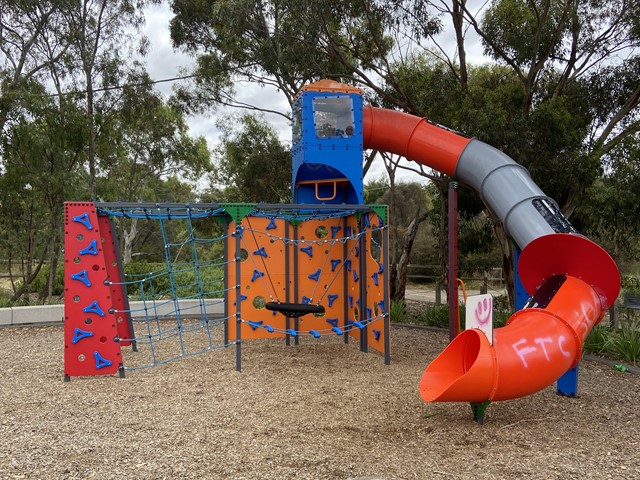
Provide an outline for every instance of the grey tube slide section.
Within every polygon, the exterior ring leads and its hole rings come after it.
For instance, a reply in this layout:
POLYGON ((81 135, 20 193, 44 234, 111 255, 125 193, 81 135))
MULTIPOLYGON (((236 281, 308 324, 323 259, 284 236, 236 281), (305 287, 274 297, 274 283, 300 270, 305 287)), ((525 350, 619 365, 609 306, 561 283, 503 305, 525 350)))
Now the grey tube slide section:
POLYGON ((578 233, 562 215, 555 201, 544 194, 540 188, 534 183, 525 167, 518 164, 504 153, 489 145, 474 139, 467 145, 459 159, 455 169, 454 177, 477 191, 482 199, 501 221, 509 234, 522 250, 533 240, 542 236, 555 233, 578 233))

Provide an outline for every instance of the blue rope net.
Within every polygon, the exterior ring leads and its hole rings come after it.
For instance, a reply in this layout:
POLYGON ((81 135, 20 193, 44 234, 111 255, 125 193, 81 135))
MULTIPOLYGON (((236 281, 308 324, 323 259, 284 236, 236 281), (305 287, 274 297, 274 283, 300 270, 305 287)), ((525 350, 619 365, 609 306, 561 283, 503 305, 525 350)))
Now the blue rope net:
MULTIPOLYGON (((139 238, 143 236, 152 248, 135 253, 145 261, 136 261, 124 266, 124 280, 120 285, 128 296, 128 309, 114 312, 117 318, 130 318, 133 329, 132 341, 137 351, 124 353, 124 369, 131 370, 146 368, 233 345, 236 341, 228 341, 227 320, 236 319, 233 305, 225 306, 224 297, 234 298, 236 285, 226 285, 225 272, 236 267, 234 255, 225 255, 226 249, 234 250, 235 234, 226 232, 231 219, 227 208, 212 204, 132 204, 104 203, 97 204, 98 214, 110 216, 121 230, 137 229, 139 238)), ((252 208, 245 207, 242 236, 261 234, 269 238, 270 243, 279 242, 304 248, 356 241, 364 232, 349 232, 347 236, 334 233, 321 240, 295 239, 272 234, 267 230, 253 230, 248 226, 252 217, 299 222, 347 217, 367 207, 361 206, 339 209, 279 205, 275 206, 258 205, 252 208)), ((382 301, 373 311, 339 328, 337 323, 328 318, 327 328, 308 331, 275 328, 269 324, 270 313, 261 321, 240 320, 254 329, 260 328, 289 335, 319 337, 323 335, 341 335, 355 329, 362 329, 386 316, 382 301)), ((255 271, 261 273, 255 280, 263 283, 272 303, 282 301, 271 286, 268 270, 257 254, 248 256, 255 265, 255 271)), ((338 279, 348 267, 348 259, 356 247, 352 246, 349 254, 337 264, 332 264, 327 257, 321 269, 334 272, 334 279, 338 279)), ((320 302, 329 289, 324 289, 317 298, 315 290, 307 293, 309 301, 320 302)), ((386 228, 380 218, 378 230, 386 228)), ((249 248, 242 239, 243 248, 249 248)))

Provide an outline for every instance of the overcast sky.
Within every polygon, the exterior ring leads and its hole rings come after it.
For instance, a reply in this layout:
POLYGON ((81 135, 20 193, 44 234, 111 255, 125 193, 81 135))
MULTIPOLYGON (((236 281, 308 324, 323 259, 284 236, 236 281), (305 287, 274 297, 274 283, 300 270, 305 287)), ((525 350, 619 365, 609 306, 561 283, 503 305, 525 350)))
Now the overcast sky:
MULTIPOLYGON (((147 68, 151 78, 157 80, 175 77, 185 73, 193 63, 193 59, 173 49, 171 43, 169 32, 169 22, 173 15, 169 6, 164 3, 160 5, 152 5, 146 9, 146 25, 143 32, 150 39, 150 50, 146 58, 147 68)), ((262 88, 252 84, 237 84, 236 89, 239 99, 247 103, 279 111, 287 111, 289 107, 283 95, 273 90, 266 88, 262 88)), ((223 109, 208 116, 189 116, 188 121, 191 133, 195 136, 205 136, 211 149, 218 143, 218 132, 215 126, 216 121, 219 116, 228 113, 238 112, 237 109, 223 109)), ((290 142, 291 132, 288 122, 278 115, 267 115, 267 119, 274 127, 283 141, 290 142)), ((385 174, 381 161, 377 159, 364 182, 376 179, 385 174)), ((406 171, 399 171, 398 178, 403 181, 414 181, 425 182, 424 178, 406 171)), ((159 83, 156 87, 168 97, 172 93, 173 83, 159 83)), ((478 41, 468 53, 469 58, 481 58, 482 53, 478 41)), ((444 37, 443 42, 451 41, 444 37)))

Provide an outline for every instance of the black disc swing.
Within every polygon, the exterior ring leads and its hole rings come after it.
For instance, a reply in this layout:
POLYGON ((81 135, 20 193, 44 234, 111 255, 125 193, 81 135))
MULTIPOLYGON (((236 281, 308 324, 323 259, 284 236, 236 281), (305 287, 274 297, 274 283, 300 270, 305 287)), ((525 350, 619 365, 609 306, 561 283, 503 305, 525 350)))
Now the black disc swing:
POLYGON ((267 310, 280 312, 285 316, 289 318, 298 318, 310 313, 315 314, 325 314, 325 307, 321 305, 316 305, 308 303, 307 304, 297 303, 277 302, 273 302, 267 302, 265 306, 267 310))

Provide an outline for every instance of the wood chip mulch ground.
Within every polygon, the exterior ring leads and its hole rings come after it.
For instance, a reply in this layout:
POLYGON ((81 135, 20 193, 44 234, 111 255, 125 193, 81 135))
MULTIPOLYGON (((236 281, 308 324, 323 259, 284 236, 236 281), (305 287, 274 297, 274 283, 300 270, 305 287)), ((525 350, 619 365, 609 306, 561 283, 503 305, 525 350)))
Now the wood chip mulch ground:
POLYGON ((70 383, 63 383, 63 331, 61 326, 0 328, 0 479, 9 479, 362 479, 640 479, 640 377, 586 360, 580 366, 580 398, 557 397, 554 385, 527 398, 490 405, 484 426, 473 423, 469 404, 425 404, 418 395, 418 383, 425 367, 447 343, 447 333, 392 327, 392 364, 386 367, 380 354, 359 352, 354 344, 344 345, 337 337, 303 341, 303 345, 286 347, 282 342, 260 341, 243 344, 243 373, 234 371, 235 351, 231 348, 178 360, 161 366, 127 373, 127 377, 74 378, 70 383))

